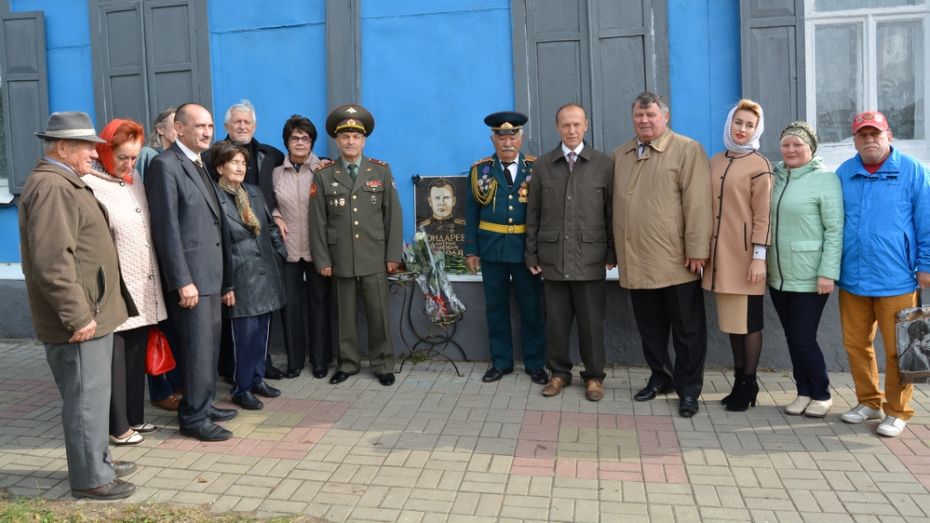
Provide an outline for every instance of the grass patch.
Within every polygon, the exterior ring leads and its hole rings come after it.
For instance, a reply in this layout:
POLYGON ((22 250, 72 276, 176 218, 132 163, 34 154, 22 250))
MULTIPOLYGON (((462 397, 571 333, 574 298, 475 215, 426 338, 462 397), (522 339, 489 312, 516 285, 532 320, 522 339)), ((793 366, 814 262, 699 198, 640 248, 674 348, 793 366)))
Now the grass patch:
POLYGON ((314 523, 326 521, 308 516, 301 516, 266 518, 258 518, 254 513, 242 512, 214 514, 210 512, 208 506, 193 506, 173 505, 165 503, 128 503, 89 501, 79 503, 75 501, 53 501, 37 498, 13 496, 4 490, 0 490, 0 523, 54 523, 115 522, 140 523, 185 522, 237 523, 256 522, 283 523, 287 522, 314 523))

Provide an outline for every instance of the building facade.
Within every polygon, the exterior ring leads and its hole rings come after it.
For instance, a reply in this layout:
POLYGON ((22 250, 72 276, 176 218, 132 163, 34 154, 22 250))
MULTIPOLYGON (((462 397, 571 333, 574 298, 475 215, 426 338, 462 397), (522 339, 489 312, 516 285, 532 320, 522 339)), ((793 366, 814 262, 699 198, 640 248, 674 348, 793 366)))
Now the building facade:
MULTIPOLYGON (((112 117, 131 117, 147 125, 163 107, 194 100, 213 110, 220 139, 224 109, 245 97, 257 107, 257 140, 283 148, 281 126, 294 113, 306 115, 321 129, 329 107, 355 101, 370 109, 378 122, 365 153, 391 163, 404 208, 405 238, 413 236, 413 175, 463 175, 473 161, 493 152, 482 118, 490 112, 515 108, 531 116, 524 148, 538 155, 557 145, 554 110, 566 101, 581 102, 592 117, 588 142, 607 153, 633 135, 628 110, 634 95, 647 88, 669 94, 673 128, 700 141, 710 155, 722 148, 722 126, 730 106, 743 95, 760 101, 766 110, 765 153, 777 160, 777 132, 793 119, 806 119, 818 127, 827 164, 836 165, 854 153, 847 126, 853 114, 874 107, 890 116, 897 147, 926 161, 930 158, 928 99, 930 76, 925 53, 930 45, 930 4, 923 0, 363 0, 0 0, 0 78, 3 122, 0 131, 0 292, 10 296, 0 311, 0 336, 21 335, 26 305, 21 280, 15 199, 40 150, 32 133, 42 127, 50 111, 83 110, 94 116, 98 129, 112 117)), ((625 361, 639 353, 633 325, 621 322, 616 333, 607 333, 613 361, 625 361)), ((621 315, 629 313, 625 292, 611 292, 611 308, 621 315)), ((826 332, 839 333, 834 304, 822 323, 826 332)), ((325 157, 335 149, 321 137, 314 152, 325 157)), ((461 283, 465 296, 479 292, 475 284, 461 283)), ((772 315, 767 325, 773 333, 779 324, 772 315)))

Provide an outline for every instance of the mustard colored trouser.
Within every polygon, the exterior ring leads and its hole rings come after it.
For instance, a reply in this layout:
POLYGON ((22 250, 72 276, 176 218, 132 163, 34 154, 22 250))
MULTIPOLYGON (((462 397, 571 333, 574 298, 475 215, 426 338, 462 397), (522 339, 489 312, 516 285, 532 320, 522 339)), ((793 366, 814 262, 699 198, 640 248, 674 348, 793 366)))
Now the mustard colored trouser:
POLYGON ((843 334, 843 341, 847 353, 859 403, 874 409, 881 407, 885 414, 907 420, 913 416, 914 410, 908 406, 913 393, 913 385, 901 385, 899 373, 895 329, 895 316, 898 311, 916 305, 916 293, 885 297, 865 297, 839 290, 839 308, 843 334), (884 343, 885 361, 885 389, 884 398, 879 386, 879 375, 873 342, 876 334, 876 323, 881 332, 884 343))

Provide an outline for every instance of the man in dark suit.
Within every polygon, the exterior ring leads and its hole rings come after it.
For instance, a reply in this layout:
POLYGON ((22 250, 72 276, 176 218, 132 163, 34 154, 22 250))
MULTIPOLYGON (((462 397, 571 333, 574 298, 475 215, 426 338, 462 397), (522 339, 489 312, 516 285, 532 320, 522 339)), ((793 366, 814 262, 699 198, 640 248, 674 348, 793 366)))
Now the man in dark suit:
POLYGON ((612 159, 583 142, 588 126, 587 114, 579 104, 565 104, 557 112, 556 121, 561 143, 556 148, 536 160, 534 177, 530 183, 527 216, 526 265, 533 274, 543 274, 546 309, 547 366, 553 375, 543 392, 546 397, 557 395, 572 381, 572 364, 569 341, 573 319, 577 320, 580 353, 585 369, 580 375, 585 382, 587 400, 598 401, 603 397, 604 368, 606 363, 603 328, 606 305, 605 270, 615 267, 616 261, 611 230, 613 171, 612 159))
POLYGON ((487 116, 484 121, 492 130, 491 139, 496 153, 473 164, 469 177, 471 192, 468 199, 464 254, 470 271, 476 273, 480 264, 485 295, 491 365, 481 380, 486 383, 497 381, 513 371, 514 361, 510 309, 510 293, 512 280, 521 314, 521 334, 525 371, 534 383, 545 385, 549 379, 543 367, 545 346, 541 306, 541 278, 537 275, 532 275, 525 265, 526 209, 529 185, 532 179, 535 157, 520 154, 522 143, 522 126, 529 120, 524 114, 513 112, 498 112, 487 116))
POLYGON ((194 104, 186 104, 179 107, 175 116, 175 125, 178 135, 176 143, 152 160, 145 182, 151 213, 151 226, 166 291, 169 316, 177 331, 181 343, 178 351, 183 375, 184 395, 178 411, 181 434, 205 441, 222 441, 230 438, 233 433, 213 423, 235 417, 237 410, 215 408, 213 403, 221 324, 221 291, 224 277, 223 224, 214 181, 203 166, 200 154, 209 148, 213 133, 213 118, 204 107, 194 104))
MULTIPOLYGON (((225 140, 244 146, 249 152, 246 176, 244 182, 260 187, 269 208, 274 209, 276 205, 273 186, 273 170, 284 162, 284 154, 273 146, 260 143, 254 137, 257 126, 257 117, 255 109, 249 100, 244 99, 226 109, 224 127, 228 133, 225 140)), ((219 374, 231 380, 234 365, 231 338, 231 330, 228 319, 224 318, 219 361, 219 374)), ((282 379, 283 371, 273 366, 270 351, 266 354, 265 379, 282 379)), ((218 179, 209 150, 203 154, 204 164, 215 179, 218 179)))
POLYGON ((373 116, 361 105, 344 105, 332 110, 326 121, 327 132, 335 141, 341 157, 316 172, 310 192, 310 243, 314 264, 321 275, 333 278, 338 308, 339 368, 329 381, 336 385, 359 371, 361 356, 357 328, 357 296, 361 296, 368 324, 369 357, 372 371, 383 387, 394 384, 394 353, 388 326, 387 273, 395 272, 402 257, 402 212, 391 170, 387 163, 363 155, 366 138, 374 130, 373 116))

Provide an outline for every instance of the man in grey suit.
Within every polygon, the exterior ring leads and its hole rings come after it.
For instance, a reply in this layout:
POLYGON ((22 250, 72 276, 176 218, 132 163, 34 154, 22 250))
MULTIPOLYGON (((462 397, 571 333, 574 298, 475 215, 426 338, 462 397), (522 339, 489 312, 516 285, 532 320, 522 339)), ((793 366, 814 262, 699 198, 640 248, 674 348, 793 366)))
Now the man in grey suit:
POLYGON ((557 129, 561 137, 561 144, 535 161, 535 174, 530 183, 528 195, 526 253, 526 264, 532 274, 543 274, 546 306, 546 356, 551 378, 542 393, 548 397, 560 394, 564 386, 571 383, 573 365, 570 354, 569 340, 573 319, 577 321, 581 357, 586 369, 580 374, 585 383, 587 400, 598 401, 603 397, 604 368, 606 363, 603 328, 606 305, 605 270, 617 265, 612 238, 612 206, 613 160, 582 141, 589 125, 585 111, 579 104, 570 103, 561 107, 556 114, 557 129))
POLYGON ((47 360, 63 400, 62 416, 70 486, 75 497, 108 500, 125 498, 135 491, 134 485, 118 478, 135 471, 135 463, 111 461, 108 445, 108 406, 111 390, 111 365, 114 330, 136 311, 120 277, 118 258, 105 211, 80 176, 91 171, 91 161, 96 158, 95 143, 105 142, 97 136, 88 115, 81 112, 52 113, 44 132, 35 133, 43 139, 44 157, 30 173, 19 201, 19 219, 22 263, 32 320, 38 338, 44 342, 47 360))
POLYGON ((184 395, 178 411, 180 431, 184 435, 205 441, 222 441, 230 438, 233 433, 213 423, 233 418, 238 412, 232 409, 219 409, 213 406, 221 329, 221 291, 224 279, 223 224, 214 181, 202 164, 200 154, 209 148, 213 134, 213 118, 204 107, 194 104, 184 104, 176 111, 175 122, 178 139, 172 146, 151 161, 145 181, 151 216, 151 227, 163 277, 170 319, 176 328, 180 342, 178 353, 184 385, 184 395))

